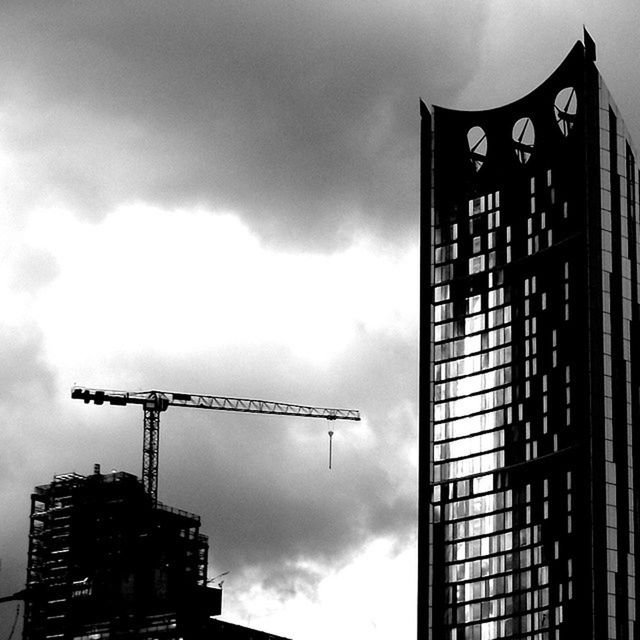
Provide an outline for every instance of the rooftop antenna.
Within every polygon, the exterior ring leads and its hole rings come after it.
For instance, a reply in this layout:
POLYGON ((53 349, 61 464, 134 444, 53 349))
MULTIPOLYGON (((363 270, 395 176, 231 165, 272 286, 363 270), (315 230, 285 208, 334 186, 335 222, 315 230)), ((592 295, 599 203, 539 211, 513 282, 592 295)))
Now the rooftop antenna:
MULTIPOLYGON (((207 584, 209 584, 215 581, 224 576, 228 575, 231 571, 225 571, 207 580, 207 584)), ((224 580, 220 580, 217 586, 221 588, 224 582, 224 580)))

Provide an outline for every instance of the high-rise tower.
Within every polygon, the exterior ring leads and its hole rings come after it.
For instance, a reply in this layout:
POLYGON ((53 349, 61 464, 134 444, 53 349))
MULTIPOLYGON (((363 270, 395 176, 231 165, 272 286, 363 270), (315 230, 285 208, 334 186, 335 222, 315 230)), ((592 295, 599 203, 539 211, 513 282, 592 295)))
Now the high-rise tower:
POLYGON ((459 111, 422 105, 422 270, 419 587, 419 640, 492 640, 498 638, 541 640, 632 639, 638 637, 637 626, 638 484, 640 473, 640 436, 631 426, 640 423, 640 352, 638 171, 633 147, 619 113, 595 65, 595 45, 585 31, 585 43, 578 42, 555 72, 529 95, 509 105, 485 111, 459 111))

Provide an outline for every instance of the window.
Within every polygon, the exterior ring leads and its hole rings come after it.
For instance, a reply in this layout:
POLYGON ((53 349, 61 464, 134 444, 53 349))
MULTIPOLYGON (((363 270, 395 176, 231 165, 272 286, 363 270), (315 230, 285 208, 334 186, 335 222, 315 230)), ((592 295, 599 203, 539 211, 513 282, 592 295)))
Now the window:
POLYGON ((554 104, 554 113, 558 126, 565 137, 568 136, 576 120, 577 103, 575 87, 567 87, 559 92, 556 97, 554 104))
POLYGON ((476 171, 479 171, 485 160, 487 152, 487 140, 485 131, 480 126, 475 126, 468 131, 467 136, 471 160, 476 171))
POLYGON ((514 143, 516 155, 521 164, 526 164, 531 156, 535 140, 535 131, 531 118, 525 117, 520 119, 513 125, 512 138, 514 143))
POLYGON ((480 255, 469 259, 469 273, 474 274, 479 273, 485 270, 485 259, 484 255, 480 255))

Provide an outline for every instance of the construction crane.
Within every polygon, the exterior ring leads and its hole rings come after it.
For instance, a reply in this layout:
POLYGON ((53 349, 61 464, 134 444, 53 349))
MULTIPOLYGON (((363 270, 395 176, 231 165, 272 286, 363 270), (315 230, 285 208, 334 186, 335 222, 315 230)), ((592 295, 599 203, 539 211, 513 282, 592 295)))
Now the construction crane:
MULTIPOLYGON (((157 500, 159 437, 160 413, 172 406, 250 413, 285 415, 313 418, 323 418, 330 421, 343 420, 360 421, 360 415, 358 410, 325 408, 251 399, 169 392, 156 390, 133 392, 95 389, 73 386, 71 393, 72 399, 81 399, 86 403, 94 402, 97 406, 105 403, 121 406, 132 404, 142 405, 144 412, 143 463, 142 477, 144 489, 156 504, 157 500)), ((330 454, 329 463, 331 467, 331 446, 333 433, 330 429, 330 454)))

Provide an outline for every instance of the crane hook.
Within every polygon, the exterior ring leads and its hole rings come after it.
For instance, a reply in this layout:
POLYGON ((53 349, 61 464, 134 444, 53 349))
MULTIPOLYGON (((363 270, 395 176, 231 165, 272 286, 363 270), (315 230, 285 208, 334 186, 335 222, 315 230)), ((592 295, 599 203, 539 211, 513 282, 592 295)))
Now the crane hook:
POLYGON ((332 440, 334 433, 334 431, 330 430, 328 431, 329 439, 329 469, 333 468, 332 467, 332 440))

